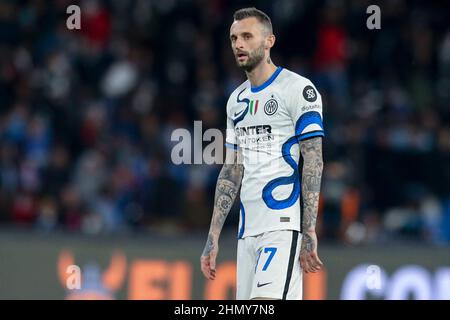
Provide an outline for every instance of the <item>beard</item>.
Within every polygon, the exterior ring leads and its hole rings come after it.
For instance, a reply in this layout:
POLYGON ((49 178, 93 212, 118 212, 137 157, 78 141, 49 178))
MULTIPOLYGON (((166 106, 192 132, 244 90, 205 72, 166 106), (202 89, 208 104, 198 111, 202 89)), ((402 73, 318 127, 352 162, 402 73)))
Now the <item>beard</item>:
POLYGON ((247 60, 243 62, 239 62, 238 58, 237 60, 236 58, 237 66, 247 72, 250 72, 255 69, 255 67, 259 65, 264 58, 265 52, 263 43, 262 45, 248 54, 247 59, 247 60))

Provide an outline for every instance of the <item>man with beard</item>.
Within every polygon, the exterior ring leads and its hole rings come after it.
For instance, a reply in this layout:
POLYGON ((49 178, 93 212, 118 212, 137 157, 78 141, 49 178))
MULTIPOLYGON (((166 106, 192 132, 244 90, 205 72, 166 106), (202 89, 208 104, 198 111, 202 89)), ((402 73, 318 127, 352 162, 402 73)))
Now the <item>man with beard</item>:
POLYGON ((322 103, 320 94, 310 80, 274 64, 270 57, 270 51, 275 42, 270 18, 257 8, 245 8, 235 12, 230 31, 231 46, 238 66, 245 71, 247 78, 230 96, 227 105, 226 159, 218 178, 211 224, 206 245, 200 259, 202 272, 207 279, 214 280, 216 276, 216 260, 219 250, 218 241, 223 225, 241 186, 240 195, 240 216, 238 232, 236 299, 302 299, 302 272, 318 272, 322 265, 317 252, 317 238, 315 229, 323 164, 322 155, 322 138, 324 134, 322 119, 322 103), (303 164, 299 168, 300 154, 303 164))

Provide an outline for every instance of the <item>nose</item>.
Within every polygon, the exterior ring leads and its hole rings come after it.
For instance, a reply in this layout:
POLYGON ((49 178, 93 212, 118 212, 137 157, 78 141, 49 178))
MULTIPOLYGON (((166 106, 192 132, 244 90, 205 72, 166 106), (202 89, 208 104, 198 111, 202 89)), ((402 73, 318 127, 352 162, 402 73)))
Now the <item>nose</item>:
POLYGON ((235 50, 236 49, 242 50, 244 48, 243 43, 243 41, 238 38, 237 38, 234 45, 235 46, 235 50))

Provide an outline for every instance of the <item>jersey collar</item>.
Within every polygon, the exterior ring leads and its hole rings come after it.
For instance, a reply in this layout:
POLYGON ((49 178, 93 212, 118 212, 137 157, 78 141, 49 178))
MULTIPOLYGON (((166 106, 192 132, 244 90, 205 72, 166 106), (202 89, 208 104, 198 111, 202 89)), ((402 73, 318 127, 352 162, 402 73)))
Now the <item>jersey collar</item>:
POLYGON ((262 90, 271 84, 276 78, 282 70, 283 69, 280 65, 268 80, 267 80, 262 84, 256 87, 251 87, 251 92, 254 93, 258 92, 262 90))

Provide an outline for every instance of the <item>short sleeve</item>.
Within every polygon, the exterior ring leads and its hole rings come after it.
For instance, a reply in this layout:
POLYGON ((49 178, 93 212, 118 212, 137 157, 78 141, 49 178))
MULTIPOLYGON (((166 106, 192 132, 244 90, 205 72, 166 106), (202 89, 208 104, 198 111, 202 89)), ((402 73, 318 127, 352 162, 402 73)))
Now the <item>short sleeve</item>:
POLYGON ((225 146, 231 148, 236 149, 238 148, 238 144, 236 135, 235 130, 235 126, 233 121, 229 114, 231 106, 231 95, 227 102, 226 111, 227 115, 226 120, 226 133, 225 146))
POLYGON ((290 98, 287 102, 287 107, 295 126, 295 135, 299 141, 313 137, 320 136, 325 136, 323 123, 322 106, 322 99, 320 94, 315 87, 310 81, 298 81, 291 86, 289 94, 290 98))
POLYGON ((231 148, 237 149, 238 147, 235 131, 235 127, 233 122, 231 118, 227 115, 227 119, 226 136, 226 141, 225 146, 231 148))

